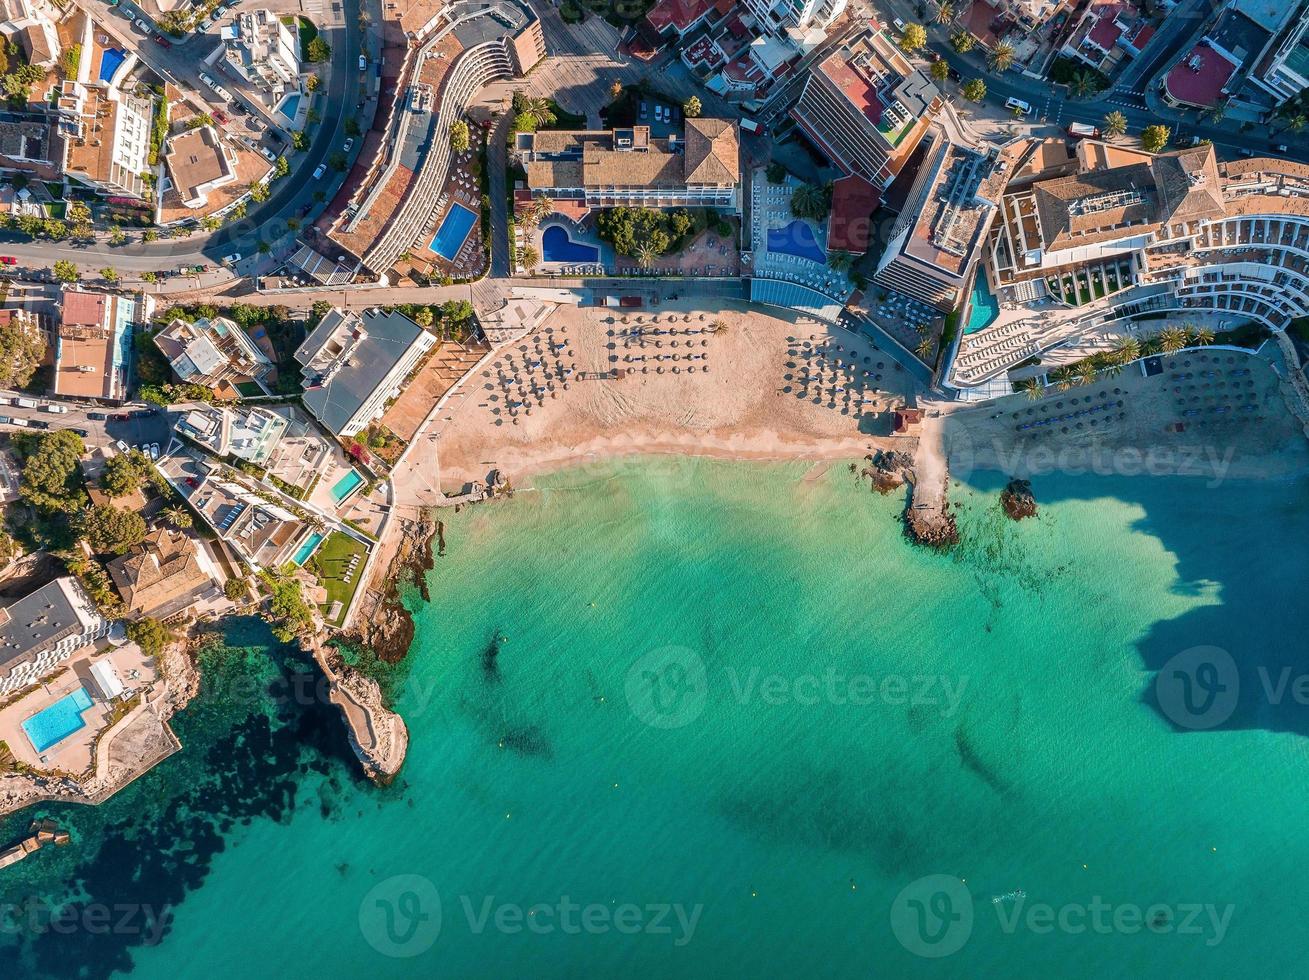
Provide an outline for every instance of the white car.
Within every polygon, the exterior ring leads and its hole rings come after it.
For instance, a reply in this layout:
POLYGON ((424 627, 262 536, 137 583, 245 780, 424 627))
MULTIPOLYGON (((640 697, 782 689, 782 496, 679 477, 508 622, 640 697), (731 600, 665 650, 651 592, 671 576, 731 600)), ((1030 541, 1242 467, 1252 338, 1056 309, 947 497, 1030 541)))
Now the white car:
POLYGON ((320 163, 313 172, 312 178, 316 180, 322 177, 326 170, 326 165, 321 163, 320 163))
POLYGON ((223 263, 229 265, 233 265, 241 260, 241 253, 236 252, 222 258, 223 263))
POLYGON ((130 447, 122 440, 115 440, 115 447, 122 453, 126 453, 130 451, 130 447))
POLYGON ((157 443, 153 443, 148 446, 148 453, 152 461, 153 460, 158 460, 160 448, 157 443))
POLYGON ((354 143, 354 138, 348 138, 345 142, 343 146, 343 152, 348 153, 352 150, 354 143))
POLYGON ((1011 111, 1021 115, 1029 114, 1032 110, 1031 105, 1025 101, 1010 97, 1005 101, 1005 107, 1011 111))
POLYGON ((358 71, 365 71, 367 67, 367 60, 366 56, 361 54, 358 60, 358 71))
POLYGON ((149 24, 142 18, 138 18, 134 21, 134 25, 144 33, 148 35, 153 33, 149 24))
POLYGON ((898 33, 903 34, 906 28, 906 24, 900 18, 895 18, 893 21, 893 25, 898 33))
POLYGON ((213 26, 213 20, 210 18, 206 18, 205 20, 201 21, 197 28, 198 32, 205 33, 213 26))

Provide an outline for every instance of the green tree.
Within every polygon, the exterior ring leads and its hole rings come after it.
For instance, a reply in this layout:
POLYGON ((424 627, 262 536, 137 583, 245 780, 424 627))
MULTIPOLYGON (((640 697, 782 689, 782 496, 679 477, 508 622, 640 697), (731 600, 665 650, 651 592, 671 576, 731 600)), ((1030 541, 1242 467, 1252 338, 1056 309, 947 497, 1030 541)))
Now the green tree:
POLYGON ((308 149, 310 145, 310 139, 307 131, 301 130, 292 134, 292 144, 294 149, 298 151, 303 151, 308 149))
POLYGON ((697 96, 693 95, 683 104, 683 112, 686 118, 698 118, 702 113, 703 109, 701 101, 697 96))
POLYGON ((145 539, 146 527, 144 519, 137 512, 122 510, 106 503, 86 508, 82 511, 77 522, 77 530, 95 553, 120 555, 145 539))
POLYGON ((935 19, 938 24, 945 25, 949 23, 954 19, 955 11, 953 4, 946 0, 942 0, 938 3, 936 11, 935 19))
POLYGON ((108 239, 108 244, 112 246, 120 246, 126 244, 127 240, 127 235, 120 227, 114 226, 110 232, 108 239))
POLYGON ((1015 58, 1015 48, 1006 42, 999 42, 991 51, 988 57, 988 63, 992 70, 1003 73, 1013 65, 1015 58))
POLYGON ((828 254, 828 266, 835 271, 842 272, 848 271, 853 265, 854 261, 854 257, 850 252, 837 249, 833 249, 828 254))
POLYGON ((240 602, 247 596, 248 590, 244 580, 237 577, 228 578, 224 585, 224 593, 225 597, 234 602, 240 602))
POLYGON ((1044 388, 1040 381, 1034 377, 1029 377, 1020 382, 1018 387, 1029 399, 1034 401, 1042 398, 1044 394, 1044 388))
POLYGON ((434 321, 434 315, 430 306, 420 306, 414 313, 412 317, 413 321, 421 327, 426 328, 431 327, 434 321))
POLYGON ((80 280, 80 274, 75 263, 69 260, 60 259, 55 261, 53 267, 53 273, 56 280, 62 283, 73 283, 80 280))
POLYGON ((1105 135, 1112 137, 1120 137, 1126 133, 1128 122, 1126 116, 1121 112, 1116 110, 1110 112, 1104 117, 1102 129, 1105 135))
POLYGON ((806 218, 817 221, 825 219, 830 211, 831 199, 831 189, 812 184, 805 184, 796 188, 792 195, 790 204, 793 215, 800 218, 806 218))
POLYGON ((346 120, 344 128, 346 135, 350 137, 358 137, 361 133, 361 129, 358 122, 355 118, 351 117, 346 120))
POLYGON ((1136 360, 1141 356, 1142 351, 1140 342, 1134 337, 1122 337, 1113 347, 1112 354, 1115 361, 1120 364, 1126 364, 1136 360))
POLYGON ((90 222, 91 218, 91 214, 89 206, 84 202, 79 200, 75 200, 68 203, 66 209, 66 217, 69 222, 78 223, 90 222))
POLYGON ((457 120, 450 126, 450 141, 451 149, 458 154, 469 150, 471 143, 470 128, 465 120, 457 120))
POLYGON ((307 60, 312 63, 320 63, 330 61, 331 51, 330 45, 320 36, 316 36, 308 42, 306 48, 307 60))
POLYGON ((11 388, 21 388, 29 383, 45 354, 47 346, 44 332, 37 326, 28 324, 15 317, 6 322, 0 324, 0 387, 11 388))
POLYGON ((129 621, 126 625, 126 634, 129 640, 137 644, 146 656, 153 659, 159 657, 174 637, 168 627, 158 620, 151 617, 145 617, 129 621))
POLYGON ((1143 149, 1147 152, 1152 153, 1160 152, 1168 143, 1171 133, 1169 128, 1160 124, 1154 124, 1144 128, 1141 139, 1143 149))
POLYGON ((781 163, 775 162, 770 162, 766 168, 765 173, 768 183, 778 185, 784 183, 787 175, 787 170, 781 163))
POLYGON ((316 74, 309 74, 305 81, 305 90, 310 93, 318 91, 321 86, 321 78, 316 74))
POLYGON ((162 517, 176 528, 181 529, 190 528, 193 524, 192 514, 183 507, 174 505, 162 510, 162 517))
POLYGON ((61 220, 48 218, 43 220, 42 225, 42 234, 46 237, 56 241, 61 240, 68 237, 67 225, 61 220))
POLYGON ((119 280, 119 275, 113 267, 104 267, 99 272, 100 277, 109 284, 116 284, 119 280))
POLYGON ((962 93, 966 99, 979 104, 985 97, 987 92, 987 86, 983 79, 978 78, 967 81, 962 88, 962 93))
POLYGON ((288 576, 275 575, 266 571, 259 574, 269 592, 268 616, 272 633, 280 642, 288 643, 313 630, 313 611, 304 598, 300 582, 288 576))
POLYGON ((1159 349, 1166 354, 1176 353, 1182 350, 1187 346, 1189 339, 1185 329, 1175 326, 1169 326, 1158 332, 1155 336, 1159 349))
POLYGON ((907 24, 899 41, 900 48, 907 53, 917 52, 925 47, 927 42, 926 30, 921 24, 907 24))
POLYGON ((939 85, 945 83, 949 76, 950 69, 948 63, 943 59, 938 59, 931 62, 929 69, 930 77, 939 85))
POLYGON ((1099 90, 1100 86, 1098 76, 1087 69, 1081 69, 1074 73, 1070 82, 1070 90, 1075 97, 1083 98, 1099 90))
POLYGON ((974 47, 976 42, 974 37, 966 30, 960 29, 952 34, 950 38, 951 45, 955 51, 961 54, 971 51, 974 47))
POLYGON ((342 172, 347 168, 348 162, 344 153, 340 151, 335 151, 329 156, 328 163, 331 168, 336 171, 342 172))
POLYGON ((80 436, 68 429, 46 432, 37 441, 23 461, 19 492, 25 502, 43 512, 70 512, 81 505, 79 460, 84 452, 84 445, 80 436))
POLYGON ((289 164, 285 156, 279 156, 275 161, 273 167, 273 173, 275 178, 281 178, 286 176, 289 172, 289 164))
POLYGON ((124 497, 141 488, 151 469, 149 459, 138 450, 134 449, 128 452, 117 454, 106 461, 99 479, 101 489, 110 497, 124 497))

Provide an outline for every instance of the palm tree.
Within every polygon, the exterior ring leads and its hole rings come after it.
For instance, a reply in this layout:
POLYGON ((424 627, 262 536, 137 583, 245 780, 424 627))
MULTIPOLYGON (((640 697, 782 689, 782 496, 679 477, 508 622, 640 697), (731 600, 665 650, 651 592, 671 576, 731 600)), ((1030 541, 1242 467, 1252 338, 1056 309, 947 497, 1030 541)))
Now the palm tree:
POLYGON ((933 337, 929 335, 922 338, 916 349, 918 356, 925 362, 930 360, 935 348, 935 342, 933 337))
POLYGON ((556 117, 554 113, 549 98, 529 98, 524 105, 524 113, 531 117, 538 127, 550 125, 556 121, 556 117))
POLYGON ((17 761, 12 751, 6 743, 0 741, 0 774, 11 774, 17 769, 17 761))
POLYGON ((1196 345, 1205 346, 1213 344, 1215 339, 1214 331, 1206 327, 1194 327, 1191 333, 1192 340, 1196 345))
POLYGON ((1117 342, 1113 349, 1114 358, 1120 364, 1129 363, 1141 357, 1141 343, 1134 337, 1124 337, 1117 342))
POLYGON ((1161 351, 1166 354, 1176 353, 1184 349, 1188 343, 1188 337, 1185 329, 1175 326, 1169 326, 1160 331, 1156 336, 1161 351))
POLYGON ((814 184, 803 184, 795 189, 792 195, 791 204, 791 209, 794 216, 802 218, 810 218, 814 220, 820 220, 825 217, 830 207, 829 200, 823 188, 814 184))
POLYGON ((1296 113, 1288 118, 1285 128, 1285 130, 1297 134, 1309 124, 1309 117, 1301 113, 1296 113))
POLYGON ((935 17, 936 23, 944 25, 952 21, 955 15, 955 10, 953 4, 947 0, 941 0, 938 4, 935 17))
POLYGON ((555 201, 546 195, 539 195, 534 199, 532 210, 535 222, 538 223, 548 217, 555 212, 555 201))
POLYGON ((188 511, 179 506, 171 506, 163 511, 162 516, 171 524, 178 529, 191 527, 193 523, 191 516, 188 511))
POLYGON ((999 42, 991 52, 988 58, 988 63, 993 71, 1000 72, 1006 72, 1013 64, 1016 53, 1014 48, 1006 42, 999 42))
POLYGON ((1077 383, 1081 385, 1089 385, 1094 383, 1098 375, 1098 370, 1094 364, 1089 358, 1078 363, 1076 373, 1077 383))
POLYGON ((726 332, 728 324, 724 320, 720 319, 715 319, 709 326, 712 333, 718 335, 726 332))
POLYGON ((1104 117, 1102 130, 1107 136, 1116 137, 1124 135, 1127 129, 1128 122, 1126 116, 1121 112, 1116 110, 1109 113, 1104 117))
POLYGON ((1219 102, 1204 109, 1201 114, 1203 117, 1214 123, 1220 122, 1225 117, 1227 110, 1227 104, 1224 102, 1219 102))
POLYGON ((1018 387, 1026 395, 1028 399, 1033 401, 1041 399, 1044 395, 1044 387, 1037 377, 1029 377, 1020 382, 1018 387))
POLYGON ((641 267, 647 269, 651 267, 659 254, 648 244, 642 244, 636 248, 634 256, 641 267))
POLYGON ((975 45, 975 39, 968 31, 961 29, 951 35, 950 42, 955 51, 959 53, 966 53, 971 50, 975 45))
POLYGON ((1073 74, 1070 84, 1070 88, 1073 94, 1078 97, 1085 97, 1095 91, 1098 87, 1096 76, 1086 69, 1081 69, 1073 74))
POLYGON ((1050 378, 1055 384, 1059 391, 1066 391, 1073 387, 1075 383, 1076 374, 1074 368, 1069 365, 1065 365, 1058 368, 1050 374, 1050 378))
POLYGON ((828 266, 835 271, 843 271, 848 269, 853 265, 854 257, 850 252, 837 249, 830 252, 828 256, 828 266))

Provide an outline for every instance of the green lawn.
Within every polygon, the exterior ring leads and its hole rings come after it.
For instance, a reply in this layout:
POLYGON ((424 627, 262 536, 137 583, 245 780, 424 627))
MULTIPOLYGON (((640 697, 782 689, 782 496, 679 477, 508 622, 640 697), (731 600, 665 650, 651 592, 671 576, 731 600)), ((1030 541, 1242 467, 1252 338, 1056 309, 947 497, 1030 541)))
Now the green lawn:
POLYGON ((341 601, 343 616, 362 580, 363 565, 367 557, 367 550, 364 545, 348 535, 338 531, 329 535, 313 557, 319 573, 319 579, 327 594, 326 610, 335 601, 341 601), (359 555, 360 560, 355 567, 351 580, 348 584, 343 579, 349 560, 354 555, 359 555))

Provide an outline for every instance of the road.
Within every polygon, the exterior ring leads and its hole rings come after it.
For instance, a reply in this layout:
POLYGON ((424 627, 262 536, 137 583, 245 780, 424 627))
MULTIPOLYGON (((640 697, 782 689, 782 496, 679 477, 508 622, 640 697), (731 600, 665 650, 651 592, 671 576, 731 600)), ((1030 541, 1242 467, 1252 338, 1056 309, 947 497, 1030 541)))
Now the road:
MULTIPOLYGON (((30 241, 15 233, 0 233, 3 250, 33 268, 50 267, 57 258, 71 258, 87 271, 108 265, 127 275, 170 269, 180 265, 216 265, 225 256, 238 253, 242 256, 233 269, 240 276, 268 272, 277 262, 270 256, 293 240, 296 233, 286 222, 296 217, 307 226, 345 176, 329 169, 321 180, 312 180, 311 173, 344 146, 346 120, 354 118, 365 128, 368 115, 358 97, 360 75, 356 65, 362 46, 358 23, 360 0, 340 0, 339 4, 324 5, 324 11, 338 11, 319 30, 333 50, 324 95, 317 101, 324 119, 316 126, 310 149, 289 158, 294 172, 273 184, 271 197, 245 217, 210 234, 197 232, 190 237, 112 247, 104 240, 80 246, 66 242, 30 241), (268 256, 259 254, 259 244, 266 241, 273 250, 268 256)), ((150 41, 121 16, 110 13, 110 5, 102 0, 77 0, 117 40, 135 52, 153 71, 195 92, 202 99, 214 95, 198 82, 199 58, 207 49, 201 41, 180 42, 171 49, 150 41), (179 57, 187 66, 184 71, 178 66, 179 57)), ((375 52, 370 52, 370 63, 376 65, 375 52)))
POLYGON ((120 441, 131 447, 158 444, 161 450, 167 447, 171 432, 168 415, 161 409, 150 407, 121 407, 114 409, 86 405, 61 399, 39 398, 12 391, 0 391, 0 396, 6 403, 0 405, 0 431, 10 435, 22 432, 39 433, 44 426, 50 429, 77 429, 87 433, 83 437, 89 447, 99 447, 120 441), (40 406, 57 405, 67 408, 67 413, 46 412, 42 407, 27 408, 9 404, 18 397, 32 399, 40 406), (8 421, 14 417, 38 423, 29 427, 17 426, 8 421), (102 419, 91 419, 88 414, 107 416, 102 419))

